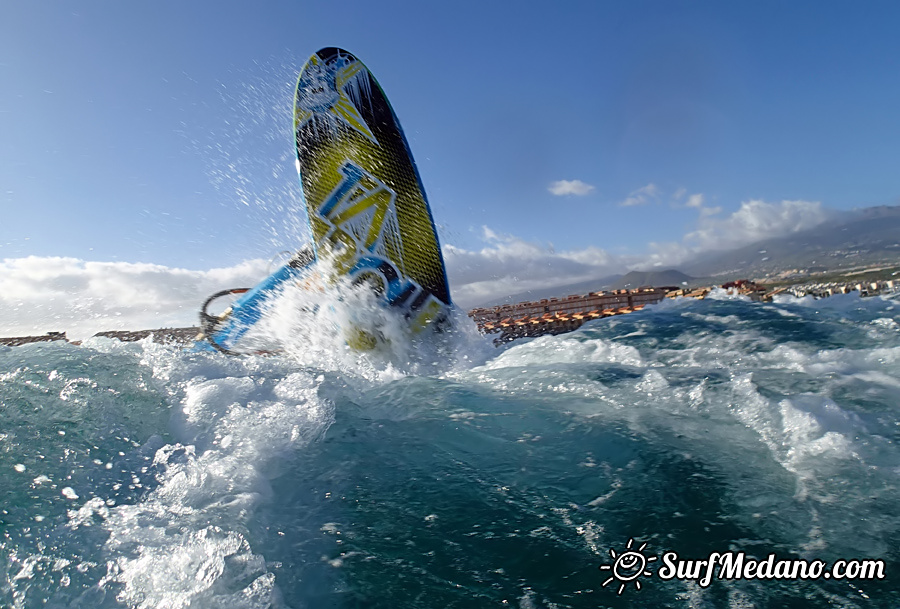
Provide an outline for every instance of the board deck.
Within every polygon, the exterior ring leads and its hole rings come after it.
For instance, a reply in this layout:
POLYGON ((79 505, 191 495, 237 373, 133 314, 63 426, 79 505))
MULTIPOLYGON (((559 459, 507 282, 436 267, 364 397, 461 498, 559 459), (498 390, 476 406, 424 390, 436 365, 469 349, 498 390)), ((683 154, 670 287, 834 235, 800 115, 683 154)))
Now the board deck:
POLYGON ((287 284, 302 281, 314 268, 329 268, 335 279, 345 276, 352 281, 371 283, 386 305, 397 308, 408 320, 414 332, 443 320, 451 302, 446 272, 429 204, 403 131, 381 87, 362 62, 345 50, 329 46, 312 55, 301 70, 295 92, 294 121, 296 161, 313 242, 311 253, 301 252, 254 288, 221 291, 206 301, 201 312, 204 345, 227 353, 263 315, 266 301, 287 284), (205 312, 212 300, 225 294, 243 294, 218 318, 205 312))
POLYGON ((344 49, 328 47, 312 55, 301 72, 296 90, 294 119, 298 168, 317 258, 332 257, 338 273, 371 278, 374 274, 389 305, 407 309, 414 320, 425 311, 428 319, 451 303, 445 268, 431 212, 420 177, 399 122, 381 87, 363 63, 344 49))

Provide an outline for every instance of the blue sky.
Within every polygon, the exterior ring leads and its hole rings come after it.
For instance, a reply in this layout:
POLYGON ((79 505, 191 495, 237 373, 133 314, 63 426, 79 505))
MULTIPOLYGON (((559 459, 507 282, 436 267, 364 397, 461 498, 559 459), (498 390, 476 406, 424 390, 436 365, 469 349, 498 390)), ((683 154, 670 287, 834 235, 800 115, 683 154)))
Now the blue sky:
POLYGON ((756 222, 746 202, 768 202, 769 226, 778 226, 781 201, 819 202, 827 210, 897 203, 900 130, 900 5, 893 3, 667 2, 342 2, 5 2, 0 10, 0 210, 0 259, 55 255, 95 261, 141 262, 198 270, 237 264, 295 246, 304 235, 290 131, 292 87, 308 55, 323 46, 343 46, 366 62, 389 96, 411 143, 444 245, 454 248, 461 266, 479 267, 478 251, 490 250, 495 260, 532 247, 549 255, 566 250, 575 261, 602 251, 605 256, 640 256, 652 241, 659 252, 696 240, 698 234, 756 222), (565 179, 583 194, 554 195, 551 186, 565 179))

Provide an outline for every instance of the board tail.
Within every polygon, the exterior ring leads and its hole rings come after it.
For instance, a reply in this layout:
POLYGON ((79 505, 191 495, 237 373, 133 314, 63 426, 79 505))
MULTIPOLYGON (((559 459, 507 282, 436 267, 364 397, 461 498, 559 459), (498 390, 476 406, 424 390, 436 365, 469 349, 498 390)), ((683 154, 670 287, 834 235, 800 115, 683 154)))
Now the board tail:
POLYGON ((262 317, 269 302, 288 285, 300 281, 309 275, 315 261, 311 248, 304 248, 289 261, 253 288, 236 288, 215 293, 204 302, 200 312, 201 332, 195 344, 195 350, 214 350, 231 355, 238 355, 243 353, 235 349, 236 344, 262 317), (212 315, 208 313, 209 306, 216 300, 234 294, 243 295, 220 315, 212 315))

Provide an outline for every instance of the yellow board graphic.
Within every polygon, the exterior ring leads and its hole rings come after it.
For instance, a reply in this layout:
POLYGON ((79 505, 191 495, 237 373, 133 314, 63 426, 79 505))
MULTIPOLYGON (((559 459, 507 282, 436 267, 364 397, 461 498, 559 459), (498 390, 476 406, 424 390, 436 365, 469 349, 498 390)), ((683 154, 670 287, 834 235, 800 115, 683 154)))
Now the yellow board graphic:
POLYGON ((382 284, 384 297, 388 304, 407 310, 415 325, 425 325, 451 303, 444 265, 428 202, 405 138, 391 107, 377 82, 365 66, 347 51, 327 47, 312 55, 301 72, 296 92, 294 121, 297 150, 297 162, 317 257, 334 257, 339 272, 352 276, 377 275, 382 284))

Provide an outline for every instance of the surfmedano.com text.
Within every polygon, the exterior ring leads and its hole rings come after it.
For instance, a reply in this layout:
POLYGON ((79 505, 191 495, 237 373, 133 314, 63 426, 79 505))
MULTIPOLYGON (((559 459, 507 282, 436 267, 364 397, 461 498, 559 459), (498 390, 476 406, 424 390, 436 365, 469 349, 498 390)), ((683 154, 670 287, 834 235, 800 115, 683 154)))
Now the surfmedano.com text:
POLYGON ((835 561, 829 569, 827 562, 820 560, 794 560, 778 559, 773 552, 764 560, 747 559, 744 552, 713 552, 704 560, 681 560, 676 552, 668 552, 662 555, 662 563, 657 574, 663 580, 694 580, 703 588, 709 586, 713 578, 720 579, 877 579, 885 579, 885 565, 882 559, 840 559, 835 561))

